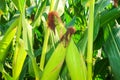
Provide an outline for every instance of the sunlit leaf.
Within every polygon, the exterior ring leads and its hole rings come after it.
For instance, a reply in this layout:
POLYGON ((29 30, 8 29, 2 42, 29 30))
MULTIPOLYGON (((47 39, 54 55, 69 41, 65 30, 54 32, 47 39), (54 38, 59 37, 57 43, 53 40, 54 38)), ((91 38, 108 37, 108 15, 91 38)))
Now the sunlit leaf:
POLYGON ((33 40, 32 33, 32 26, 26 21, 28 20, 23 19, 22 23, 23 27, 23 40, 25 44, 25 49, 27 52, 27 53, 29 56, 31 60, 33 68, 35 73, 36 79, 40 80, 38 79, 40 79, 40 70, 37 64, 35 56, 33 52, 33 43, 32 38, 33 40))
POLYGON ((17 8, 18 8, 19 11, 23 12, 25 9, 25 4, 26 0, 12 0, 17 8))
POLYGON ((21 41, 17 44, 19 45, 16 45, 16 49, 14 55, 13 62, 13 66, 12 64, 13 68, 13 76, 15 80, 18 79, 19 79, 20 74, 23 66, 24 64, 25 59, 27 55, 27 54, 24 48, 24 44, 22 40, 19 40, 21 41))
POLYGON ((13 39, 17 29, 16 26, 18 20, 17 19, 11 24, 10 28, 9 28, 0 42, 0 56, 1 54, 0 58, 0 62, 4 62, 5 59, 7 54, 7 51, 12 40, 13 39))
POLYGON ((75 44, 72 39, 71 40, 68 46, 67 51, 66 58, 66 62, 68 69, 69 72, 71 77, 71 80, 87 80, 87 74, 85 62, 83 57, 81 53, 80 54, 75 44))
MULTIPOLYGON (((32 40, 32 26, 26 21, 28 20, 25 20, 21 22, 23 22, 23 38, 25 45, 25 49, 28 50, 30 49, 31 52, 33 50, 31 50, 33 45, 32 40), (29 41, 28 42, 28 40, 29 40, 29 41)), ((33 55, 32 53, 31 55, 33 55)))
POLYGON ((43 72, 42 79, 40 80, 56 80, 58 78, 62 65, 64 61, 65 57, 66 53, 65 55, 66 49, 63 44, 64 43, 59 43, 57 47, 51 56, 45 67, 44 71, 43 72), (47 77, 46 78, 46 76, 47 76, 47 77))

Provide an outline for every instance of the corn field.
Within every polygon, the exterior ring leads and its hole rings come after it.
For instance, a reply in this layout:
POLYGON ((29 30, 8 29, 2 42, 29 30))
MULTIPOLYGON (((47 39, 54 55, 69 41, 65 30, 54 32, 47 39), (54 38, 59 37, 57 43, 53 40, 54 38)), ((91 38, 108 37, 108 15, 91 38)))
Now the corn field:
POLYGON ((120 8, 119 3, 120 5, 120 0, 0 0, 0 80, 120 80, 120 40, 120 8))

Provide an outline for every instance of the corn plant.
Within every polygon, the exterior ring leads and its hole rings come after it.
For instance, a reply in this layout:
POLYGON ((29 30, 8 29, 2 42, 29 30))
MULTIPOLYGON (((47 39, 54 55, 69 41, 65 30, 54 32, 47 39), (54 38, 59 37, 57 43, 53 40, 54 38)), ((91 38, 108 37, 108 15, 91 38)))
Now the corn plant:
POLYGON ((120 5, 119 7, 120 1, 118 0, 0 0, 0 80, 120 80, 120 73, 119 69, 120 65, 120 55, 119 57, 120 49, 120 45, 119 47, 120 41, 120 33, 119 35, 120 29, 120 14, 120 5))

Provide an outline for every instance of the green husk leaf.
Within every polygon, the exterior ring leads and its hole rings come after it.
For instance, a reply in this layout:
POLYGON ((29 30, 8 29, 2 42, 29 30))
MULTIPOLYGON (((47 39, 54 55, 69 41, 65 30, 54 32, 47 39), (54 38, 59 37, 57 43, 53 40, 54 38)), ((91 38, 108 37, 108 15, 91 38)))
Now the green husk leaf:
POLYGON ((66 49, 63 44, 64 43, 59 43, 57 47, 53 53, 45 67, 44 71, 43 72, 42 79, 40 80, 56 80, 58 77, 60 71, 65 58, 65 55, 66 49))
POLYGON ((69 72, 71 77, 71 80, 86 80, 87 78, 87 74, 85 62, 81 53, 80 54, 75 44, 72 39, 71 39, 66 52, 67 52, 66 57, 66 62, 68 69, 69 72))

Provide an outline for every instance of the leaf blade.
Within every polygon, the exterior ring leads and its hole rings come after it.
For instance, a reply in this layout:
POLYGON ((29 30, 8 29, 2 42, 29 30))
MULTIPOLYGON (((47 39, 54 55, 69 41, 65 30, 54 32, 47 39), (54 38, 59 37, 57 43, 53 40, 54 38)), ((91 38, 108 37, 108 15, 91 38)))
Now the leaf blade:
POLYGON ((79 52, 77 48, 72 39, 71 40, 69 44, 67 49, 66 60, 67 66, 72 80, 87 80, 87 74, 86 67, 82 54, 80 53, 79 52), (71 65, 72 64, 74 65, 71 65))
POLYGON ((60 71, 63 63, 64 61, 66 49, 63 44, 64 43, 59 43, 57 47, 53 53, 45 67, 44 72, 43 70, 43 75, 41 80, 56 80, 58 77, 60 71), (47 76, 47 77, 46 78, 46 76, 47 76))

